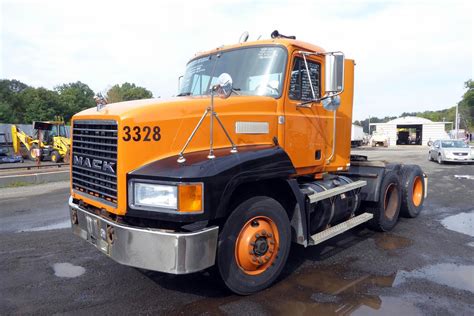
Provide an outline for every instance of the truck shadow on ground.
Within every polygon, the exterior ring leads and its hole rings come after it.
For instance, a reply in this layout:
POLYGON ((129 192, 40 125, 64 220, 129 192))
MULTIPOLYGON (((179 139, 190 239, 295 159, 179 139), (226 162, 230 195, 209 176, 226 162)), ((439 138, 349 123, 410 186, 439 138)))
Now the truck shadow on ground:
MULTIPOLYGON (((293 244, 290 253, 287 263, 277 283, 285 283, 287 279, 291 277, 306 261, 324 263, 324 261, 338 254, 348 248, 352 247, 356 244, 372 237, 375 233, 363 228, 356 228, 352 230, 331 239, 319 245, 305 248, 299 245, 293 244)), ((240 297, 235 295, 226 288, 218 275, 217 268, 213 267, 201 272, 185 275, 172 275, 151 271, 143 270, 139 270, 141 273, 161 287, 169 290, 197 295, 209 298, 224 298, 233 297, 237 299, 240 297)))

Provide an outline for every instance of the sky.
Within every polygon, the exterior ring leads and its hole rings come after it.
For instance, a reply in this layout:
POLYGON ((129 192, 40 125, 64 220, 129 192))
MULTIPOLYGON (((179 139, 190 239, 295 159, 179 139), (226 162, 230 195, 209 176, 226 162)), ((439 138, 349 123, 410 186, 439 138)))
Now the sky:
POLYGON ((299 39, 322 47, 327 51, 343 51, 347 58, 356 59, 353 119, 372 117, 395 116, 407 112, 443 109, 455 105, 465 92, 464 82, 473 77, 474 69, 474 1, 417 1, 296 1, 255 1, 219 0, 172 1, 30 0, 0 0, 0 79, 18 79, 31 86, 51 89, 60 84, 79 81, 86 83, 96 92, 104 92, 114 84, 131 82, 151 90, 155 97, 169 97, 177 93, 178 77, 184 73, 186 62, 198 52, 237 42, 244 31, 249 31, 250 40, 269 38, 275 28, 283 34, 294 35, 299 39))

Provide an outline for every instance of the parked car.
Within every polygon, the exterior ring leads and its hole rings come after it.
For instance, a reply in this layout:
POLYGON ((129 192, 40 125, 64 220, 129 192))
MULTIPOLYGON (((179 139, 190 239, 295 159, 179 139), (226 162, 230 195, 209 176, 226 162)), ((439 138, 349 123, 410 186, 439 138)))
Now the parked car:
POLYGON ((429 154, 428 159, 431 161, 435 160, 441 164, 446 161, 455 162, 474 162, 474 150, 469 147, 464 141, 460 140, 435 140, 429 150, 429 154))

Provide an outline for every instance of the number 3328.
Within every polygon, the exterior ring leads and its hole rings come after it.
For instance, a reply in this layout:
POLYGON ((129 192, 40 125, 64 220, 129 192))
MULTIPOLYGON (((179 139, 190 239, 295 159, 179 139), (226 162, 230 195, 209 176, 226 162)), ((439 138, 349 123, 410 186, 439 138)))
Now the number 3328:
POLYGON ((124 134, 122 138, 125 141, 159 141, 161 138, 161 131, 159 126, 152 126, 154 127, 146 126, 142 127, 138 126, 124 126, 123 129, 124 134))

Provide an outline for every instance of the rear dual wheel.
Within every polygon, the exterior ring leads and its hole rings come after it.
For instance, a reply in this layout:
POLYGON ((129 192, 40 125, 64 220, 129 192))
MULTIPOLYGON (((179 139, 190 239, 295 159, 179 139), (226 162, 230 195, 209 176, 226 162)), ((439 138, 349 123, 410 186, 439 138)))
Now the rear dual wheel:
POLYGON ((401 176, 402 194, 401 215, 405 217, 412 218, 417 217, 420 213, 423 207, 424 198, 426 189, 425 186, 424 175, 420 167, 416 165, 406 165, 402 167, 401 176))
POLYGON ((241 295, 248 295, 262 290, 270 286, 279 276, 287 260, 290 248, 291 240, 290 222, 287 213, 280 203, 270 197, 258 196, 248 199, 237 206, 227 220, 219 237, 217 257, 217 264, 222 280, 231 291, 241 295))
POLYGON ((367 205, 367 211, 373 214, 373 218, 368 223, 368 225, 371 229, 384 232, 392 230, 395 226, 398 220, 401 206, 401 187, 399 178, 396 172, 392 170, 387 172, 384 177, 381 184, 378 202, 373 204, 367 205))

